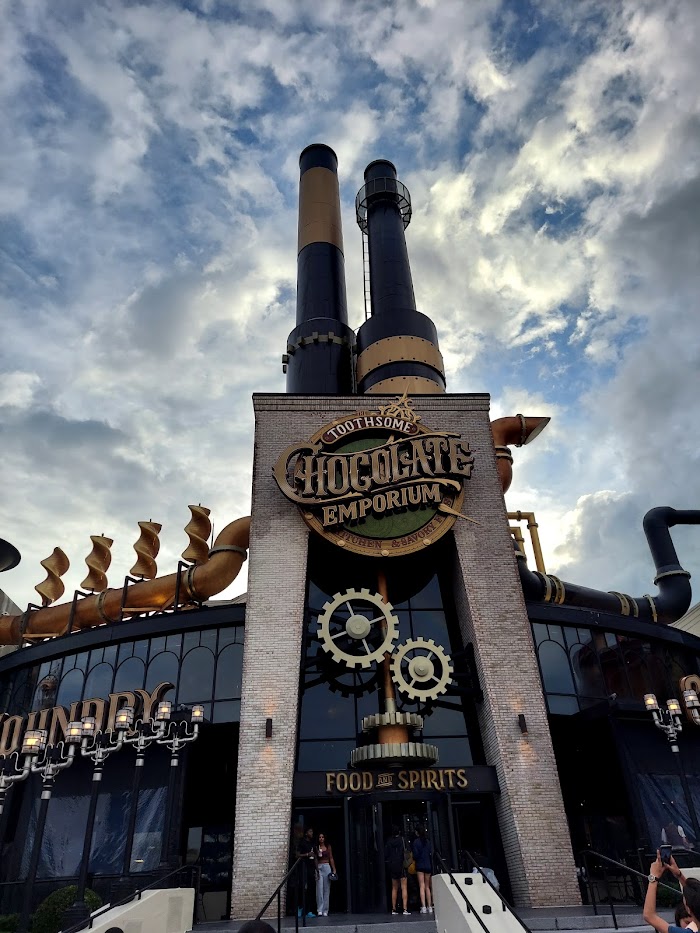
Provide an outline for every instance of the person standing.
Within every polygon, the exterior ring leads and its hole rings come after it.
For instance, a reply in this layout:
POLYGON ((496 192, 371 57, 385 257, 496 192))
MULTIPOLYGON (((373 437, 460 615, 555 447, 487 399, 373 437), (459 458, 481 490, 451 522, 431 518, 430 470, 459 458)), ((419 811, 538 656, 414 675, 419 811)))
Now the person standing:
POLYGON ((329 916, 330 874, 337 875, 331 846, 327 841, 324 833, 319 833, 315 850, 317 874, 316 890, 317 910, 318 916, 329 916))
POLYGON ((401 886, 403 910, 403 915, 409 915, 407 893, 407 873, 404 865, 405 857, 405 846, 398 827, 393 825, 391 836, 387 841, 385 847, 385 859, 391 880, 392 886, 391 897, 392 915, 398 914, 397 906, 399 883, 401 886))
POLYGON ((643 915, 645 922, 653 926, 658 933, 683 933, 683 926, 670 924, 657 914, 656 903, 658 883, 665 871, 669 870, 680 884, 683 896, 683 902, 686 908, 691 922, 698 924, 700 920, 700 880, 692 878, 687 879, 671 855, 669 864, 663 863, 657 849, 657 859, 650 867, 647 892, 645 898, 643 915))
POLYGON ((308 827, 297 845, 295 856, 303 860, 300 866, 300 896, 301 904, 298 908, 298 916, 301 917, 305 908, 309 912, 305 914, 308 919, 317 916, 310 910, 313 885, 316 876, 315 867, 316 858, 313 840, 313 827, 308 827))
POLYGON ((432 847, 427 835, 425 828, 419 828, 417 837, 413 840, 412 848, 419 888, 421 908, 419 913, 433 913, 431 878, 432 872, 432 847))

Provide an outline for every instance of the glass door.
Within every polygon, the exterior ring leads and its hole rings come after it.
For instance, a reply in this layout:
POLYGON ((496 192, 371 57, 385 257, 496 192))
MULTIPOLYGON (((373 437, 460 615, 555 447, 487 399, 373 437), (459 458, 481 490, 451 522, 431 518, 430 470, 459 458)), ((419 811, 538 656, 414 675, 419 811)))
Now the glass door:
POLYGON ((383 913, 387 910, 384 852, 384 845, 382 831, 382 803, 373 801, 369 798, 359 797, 348 800, 348 822, 347 829, 349 856, 349 882, 350 905, 349 909, 351 913, 383 913))

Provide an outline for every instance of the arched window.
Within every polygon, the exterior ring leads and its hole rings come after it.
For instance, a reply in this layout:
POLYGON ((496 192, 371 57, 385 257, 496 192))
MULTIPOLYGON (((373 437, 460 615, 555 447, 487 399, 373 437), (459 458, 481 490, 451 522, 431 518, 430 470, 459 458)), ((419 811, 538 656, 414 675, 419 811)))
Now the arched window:
POLYGON ((98 663, 90 672, 85 682, 84 699, 97 698, 107 698, 112 689, 113 669, 110 664, 102 663, 98 663))
POLYGON ((549 640, 541 643, 538 650, 544 685, 547 693, 575 694, 575 689, 572 677, 567 654, 559 644, 549 640))
POLYGON ((597 655, 590 645, 574 644, 569 651, 578 695, 586 697, 600 697, 606 695, 605 684, 597 655))
POLYGON ((219 653, 217 667, 215 699, 241 697, 243 650, 243 646, 239 644, 232 644, 219 653))
POLYGON ((113 690, 114 692, 125 691, 132 691, 138 688, 143 688, 145 672, 145 667, 144 663, 140 658, 134 657, 130 657, 121 663, 116 673, 113 690))
POLYGON ((213 691, 214 673, 214 655, 208 648, 198 647, 188 652, 183 661, 180 672, 180 679, 178 695, 178 702, 186 704, 211 699, 213 691))
POLYGON ((63 676, 60 683, 56 698, 56 705, 69 709, 71 704, 81 699, 83 693, 84 675, 81 669, 73 669, 63 676))
POLYGON ((150 692, 159 684, 163 682, 169 682, 177 686, 178 671, 179 665, 178 657, 174 654, 170 652, 161 652, 155 656, 148 666, 145 689, 150 692))

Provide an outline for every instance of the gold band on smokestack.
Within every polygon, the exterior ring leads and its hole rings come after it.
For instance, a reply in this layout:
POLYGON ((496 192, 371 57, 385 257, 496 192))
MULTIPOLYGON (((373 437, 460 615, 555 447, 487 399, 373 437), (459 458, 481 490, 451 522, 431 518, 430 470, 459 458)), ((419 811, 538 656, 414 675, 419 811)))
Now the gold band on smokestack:
POLYGON ((300 166, 296 326, 289 336, 283 364, 287 377, 287 392, 303 394, 348 394, 354 392, 353 350, 355 339, 352 329, 348 326, 340 200, 336 154, 325 144, 313 144, 302 151, 299 162, 300 166))

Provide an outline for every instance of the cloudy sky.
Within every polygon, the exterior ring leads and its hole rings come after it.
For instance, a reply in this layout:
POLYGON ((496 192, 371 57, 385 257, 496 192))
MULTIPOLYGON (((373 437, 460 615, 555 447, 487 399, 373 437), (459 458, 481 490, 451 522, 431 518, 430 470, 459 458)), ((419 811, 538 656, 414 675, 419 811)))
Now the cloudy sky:
MULTIPOLYGON (((537 512, 548 570, 580 583, 639 594, 653 592, 653 568, 641 529, 642 515, 651 506, 700 507, 698 400, 700 396, 700 66, 700 4, 695 0, 255 0, 251 3, 210 0, 0 0, 0 223, 0 443, 2 470, 0 533, 23 551, 22 565, 0 578, 0 587, 25 605, 43 574, 38 562, 60 544, 70 556, 69 593, 84 577, 90 533, 114 537, 112 584, 133 564, 138 519, 163 523, 160 570, 170 570, 184 545, 189 502, 210 506, 216 529, 249 511, 254 391, 285 391, 280 359, 294 321, 299 150, 311 142, 324 141, 338 152, 352 327, 363 321, 361 240, 352 205, 368 160, 392 159, 413 196, 414 216, 407 234, 418 306, 437 322, 451 392, 490 391, 495 414, 550 414, 553 422, 532 447, 518 452, 508 506, 537 512)), ((674 532, 681 562, 700 578, 700 527, 674 532)))

